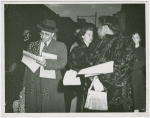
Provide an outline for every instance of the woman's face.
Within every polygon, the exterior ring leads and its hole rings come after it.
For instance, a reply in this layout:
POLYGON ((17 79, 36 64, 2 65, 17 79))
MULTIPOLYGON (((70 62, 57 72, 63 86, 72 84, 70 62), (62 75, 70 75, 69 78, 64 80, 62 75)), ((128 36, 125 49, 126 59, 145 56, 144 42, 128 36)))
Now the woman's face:
POLYGON ((140 41, 141 40, 139 34, 137 33, 135 34, 134 35, 133 33, 132 38, 135 44, 138 44, 140 41))
POLYGON ((93 40, 93 31, 89 30, 87 30, 85 34, 84 33, 84 37, 83 35, 82 37, 85 42, 90 44, 93 40))

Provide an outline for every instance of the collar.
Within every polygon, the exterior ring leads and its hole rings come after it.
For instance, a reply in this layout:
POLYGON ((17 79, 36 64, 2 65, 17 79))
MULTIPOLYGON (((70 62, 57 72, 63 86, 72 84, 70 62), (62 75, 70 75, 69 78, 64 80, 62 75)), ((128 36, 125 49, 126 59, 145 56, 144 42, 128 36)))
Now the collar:
POLYGON ((85 42, 86 47, 89 47, 90 44, 86 44, 88 43, 83 40, 84 44, 85 42))
POLYGON ((82 48, 87 48, 87 46, 83 40, 81 40, 79 44, 82 48))
POLYGON ((139 43, 137 44, 135 44, 135 48, 137 48, 141 45, 139 43))
MULTIPOLYGON (((47 46, 49 45, 52 40, 53 39, 50 40, 46 42, 47 46)), ((42 43, 44 43, 43 40, 42 43)))

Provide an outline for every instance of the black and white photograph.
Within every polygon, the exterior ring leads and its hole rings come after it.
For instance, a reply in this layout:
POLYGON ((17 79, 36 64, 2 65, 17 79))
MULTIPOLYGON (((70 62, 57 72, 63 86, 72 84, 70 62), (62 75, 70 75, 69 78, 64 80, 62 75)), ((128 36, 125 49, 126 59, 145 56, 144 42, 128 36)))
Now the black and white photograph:
POLYGON ((19 114, 20 118, 24 114, 32 113, 39 117, 43 115, 50 116, 46 113, 64 113, 71 116, 77 114, 79 115, 96 114, 99 118, 101 114, 109 115, 112 113, 116 113, 120 116, 126 113, 135 116, 149 116, 149 76, 148 72, 149 66, 149 59, 148 55, 149 51, 148 22, 149 15, 148 13, 149 9, 148 2, 102 2, 98 1, 92 2, 57 2, 19 2, 13 1, 11 2, 1 2, 1 10, 3 10, 1 18, 3 22, 3 29, 1 29, 2 39, 3 44, 1 54, 4 64, 2 75, 1 88, 2 92, 1 99, 2 103, 1 108, 1 112, 2 116, 11 116, 19 114), (39 115, 35 113, 41 113, 39 115))

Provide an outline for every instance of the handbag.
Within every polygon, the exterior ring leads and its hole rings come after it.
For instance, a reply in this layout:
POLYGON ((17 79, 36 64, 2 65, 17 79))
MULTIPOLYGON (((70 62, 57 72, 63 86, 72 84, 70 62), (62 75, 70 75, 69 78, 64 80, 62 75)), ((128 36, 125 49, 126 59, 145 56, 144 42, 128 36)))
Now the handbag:
MULTIPOLYGON (((93 110, 97 110, 106 111, 108 110, 107 97, 107 92, 97 91, 91 90, 94 85, 94 84, 96 80, 97 79, 98 79, 96 75, 94 78, 94 79, 91 84, 90 89, 89 87, 87 98, 85 104, 85 108, 93 110)), ((100 85, 104 86, 101 84, 100 84, 100 85)))

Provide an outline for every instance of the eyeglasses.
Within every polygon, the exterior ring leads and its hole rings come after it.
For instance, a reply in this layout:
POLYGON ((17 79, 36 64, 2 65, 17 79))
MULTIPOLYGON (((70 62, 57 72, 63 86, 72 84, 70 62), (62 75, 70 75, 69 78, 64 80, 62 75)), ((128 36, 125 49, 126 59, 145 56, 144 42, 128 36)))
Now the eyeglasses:
POLYGON ((51 36, 51 33, 48 33, 40 32, 40 35, 45 35, 47 37, 51 36))

